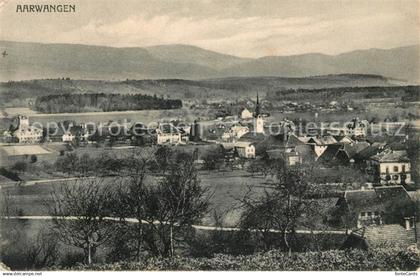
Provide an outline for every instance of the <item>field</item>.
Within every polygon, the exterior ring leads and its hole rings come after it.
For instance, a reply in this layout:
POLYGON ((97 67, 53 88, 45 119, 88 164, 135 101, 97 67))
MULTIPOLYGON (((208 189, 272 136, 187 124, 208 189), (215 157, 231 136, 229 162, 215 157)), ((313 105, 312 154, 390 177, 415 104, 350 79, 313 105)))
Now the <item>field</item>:
MULTIPOLYGON (((203 173, 200 174, 201 183, 203 187, 208 187, 211 195, 211 209, 223 215, 238 204, 237 199, 243 197, 248 190, 248 186, 251 187, 254 196, 260 195, 263 190, 263 186, 266 180, 259 177, 249 177, 244 171, 233 171, 235 172, 203 173)), ((48 215, 48 207, 44 204, 50 201, 50 195, 54 188, 63 183, 61 180, 56 182, 49 182, 41 183, 25 186, 6 188, 1 189, 10 193, 13 199, 13 209, 17 212, 23 212, 24 215, 48 215)), ((233 226, 237 221, 238 213, 234 211, 229 213, 225 222, 226 225, 233 226)), ((212 224, 212 211, 204 220, 204 224, 212 224)), ((112 184, 118 181, 114 178, 106 178, 105 183, 112 184)), ((154 181, 152 178, 148 181, 154 181)))
POLYGON ((44 154, 48 154, 52 153, 48 151, 39 145, 21 145, 17 146, 3 146, 2 148, 8 156, 28 155, 33 154, 37 155, 44 154))
POLYGON ((51 163, 55 161, 59 155, 59 151, 66 149, 65 145, 62 143, 47 143, 49 144, 35 145, 0 145, 0 167, 7 167, 12 166, 15 162, 20 161, 29 161, 30 156, 34 153, 37 157, 37 162, 41 162, 45 161, 51 163))

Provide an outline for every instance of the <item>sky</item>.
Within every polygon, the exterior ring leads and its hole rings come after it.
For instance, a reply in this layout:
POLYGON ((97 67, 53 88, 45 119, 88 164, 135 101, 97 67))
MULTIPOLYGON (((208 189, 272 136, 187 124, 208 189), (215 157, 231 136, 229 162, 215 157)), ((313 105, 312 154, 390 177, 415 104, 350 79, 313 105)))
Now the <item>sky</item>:
POLYGON ((354 50, 374 48, 390 48, 416 44, 420 44, 420 0, 269 0, 53 0, 19 0, 0 0, 0 40, 52 43, 69 43, 99 45, 118 47, 141 47, 166 44, 188 44, 223 53, 246 57, 258 57, 274 55, 292 55, 310 53, 321 53, 333 55, 354 50), (76 4, 76 13, 16 13, 17 4, 76 4))

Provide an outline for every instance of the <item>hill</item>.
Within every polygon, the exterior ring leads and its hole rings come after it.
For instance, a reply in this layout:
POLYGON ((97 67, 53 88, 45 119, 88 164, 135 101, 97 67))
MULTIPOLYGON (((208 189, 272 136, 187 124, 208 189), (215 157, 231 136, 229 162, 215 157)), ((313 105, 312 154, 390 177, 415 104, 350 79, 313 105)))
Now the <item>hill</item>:
POLYGON ((349 87, 393 86, 389 80, 383 77, 374 75, 331 75, 300 78, 265 77, 241 77, 198 80, 191 80, 175 79, 108 81, 92 80, 50 79, 23 81, 12 81, 0 83, 0 106, 28 106, 37 97, 64 93, 83 94, 103 93, 108 94, 118 93, 123 94, 140 94, 164 96, 185 101, 197 99, 215 100, 250 97, 255 97, 257 90, 262 96, 268 93, 291 88, 313 89, 322 88, 349 87))
POLYGON ((159 46, 155 46, 144 48, 155 58, 161 60, 165 62, 178 63, 183 63, 196 64, 202 66, 211 68, 215 70, 220 70, 236 65, 252 60, 248 58, 242 58, 230 55, 222 54, 207 50, 202 49, 198 47, 187 45, 161 45, 159 46))
POLYGON ((275 56, 265 57, 239 64, 223 70, 224 75, 249 76, 287 76, 291 77, 330 74, 341 74, 345 73, 360 74, 375 74, 393 78, 416 82, 420 81, 420 48, 417 44, 416 46, 401 47, 387 50, 377 49, 363 50, 351 52, 334 56, 319 54, 311 54, 292 56, 275 56))
POLYGON ((420 49, 419 45, 388 49, 372 49, 355 51, 334 56, 313 53, 291 56, 269 56, 256 59, 244 58, 219 53, 187 45, 165 45, 148 47, 120 48, 71 44, 52 44, 0 41, 0 51, 6 50, 8 55, 0 60, 0 81, 31 79, 56 78, 69 77, 73 79, 97 79, 114 80, 137 79, 202 79, 228 77, 256 77, 263 76, 304 77, 317 75, 340 74, 375 74, 412 82, 420 82, 420 49))

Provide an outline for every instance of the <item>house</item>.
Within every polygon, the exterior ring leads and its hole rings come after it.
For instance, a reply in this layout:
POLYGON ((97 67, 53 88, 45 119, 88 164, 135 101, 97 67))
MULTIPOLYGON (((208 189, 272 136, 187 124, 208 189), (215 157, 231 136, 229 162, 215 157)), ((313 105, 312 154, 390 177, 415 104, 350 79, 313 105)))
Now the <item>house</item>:
POLYGON ((368 160, 368 168, 372 173, 373 181, 380 184, 384 185, 401 184, 408 184, 412 183, 411 172, 411 168, 410 159, 408 158, 406 150, 397 150, 387 149, 373 156, 368 160))
POLYGON ((75 140, 76 136, 69 130, 65 132, 62 137, 62 141, 65 142, 73 142, 75 140))
POLYGON ((156 130, 157 140, 157 144, 161 145, 164 144, 178 144, 182 142, 182 140, 181 131, 170 123, 160 123, 157 129, 156 130))
POLYGON ((247 126, 239 125, 241 124, 236 124, 232 126, 231 126, 228 131, 224 132, 222 136, 222 139, 226 141, 228 140, 232 140, 241 138, 244 135, 249 132, 249 128, 247 126))
POLYGON ((358 152, 353 156, 353 158, 355 161, 355 163, 363 164, 365 165, 368 160, 373 156, 378 154, 384 150, 386 145, 386 143, 381 143, 375 142, 358 152))
POLYGON ((246 119, 250 119, 253 118, 253 113, 248 110, 247 108, 243 108, 240 112, 240 118, 246 120, 246 119))
POLYGON ((256 156, 256 152, 255 147, 252 143, 248 142, 236 142, 234 145, 235 150, 239 157, 244 158, 255 158, 256 156))
POLYGON ((348 236, 341 249, 356 248, 367 250, 370 247, 379 247, 390 246, 405 249, 418 243, 418 230, 420 223, 414 224, 414 217, 404 219, 404 224, 393 224, 371 225, 354 231, 348 236))
POLYGON ((310 137, 306 143, 311 146, 317 157, 320 157, 323 153, 328 147, 330 145, 336 144, 337 142, 334 138, 333 136, 321 136, 323 137, 317 136, 319 137, 310 137))
POLYGON ((267 150, 267 153, 270 159, 277 160, 284 160, 286 166, 292 166, 300 164, 304 163, 303 162, 301 154, 293 148, 288 148, 284 149, 277 149, 267 150))
POLYGON ((335 216, 339 221, 335 222, 339 224, 343 224, 347 227, 352 228, 361 228, 371 225, 394 224, 403 223, 405 217, 410 217, 414 215, 413 202, 403 186, 379 186, 381 187, 369 188, 363 188, 360 190, 347 190, 344 194, 337 202, 336 207, 337 207, 335 216))
POLYGON ((310 163, 314 161, 315 157, 310 145, 305 144, 309 138, 305 137, 299 137, 292 133, 288 133, 288 135, 270 136, 271 138, 266 141, 267 148, 270 148, 266 152, 269 158, 274 160, 279 159, 284 160, 285 164, 289 166, 305 163, 310 163))
POLYGON ((355 157, 357 154, 370 146, 370 144, 366 142, 362 141, 361 142, 357 141, 353 143, 343 144, 341 147, 338 151, 336 157, 335 155, 336 160, 340 162, 342 164, 347 165, 355 162, 355 157))
POLYGON ((17 139, 19 143, 40 143, 43 137, 43 130, 34 126, 30 126, 28 117, 24 116, 18 116, 18 124, 17 128, 13 129, 12 133, 13 134, 11 135, 17 139))
POLYGON ((332 137, 334 137, 334 138, 337 142, 337 143, 345 145, 343 144, 352 144, 356 142, 351 138, 349 136, 343 135, 336 135, 332 137))
POLYGON ((65 131, 62 136, 62 141, 65 142, 73 142, 77 140, 79 141, 83 141, 83 142, 87 141, 89 137, 89 133, 81 126, 77 126, 71 125, 68 130, 65 131))

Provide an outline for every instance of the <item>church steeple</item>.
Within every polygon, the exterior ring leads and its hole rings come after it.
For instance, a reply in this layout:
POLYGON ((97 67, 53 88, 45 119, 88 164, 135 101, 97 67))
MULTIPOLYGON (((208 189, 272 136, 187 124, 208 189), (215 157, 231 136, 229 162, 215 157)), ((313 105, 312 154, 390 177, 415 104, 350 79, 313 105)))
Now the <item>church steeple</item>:
POLYGON ((259 96, 257 91, 257 99, 256 103, 255 116, 256 118, 259 114, 260 116, 260 109, 259 96))

